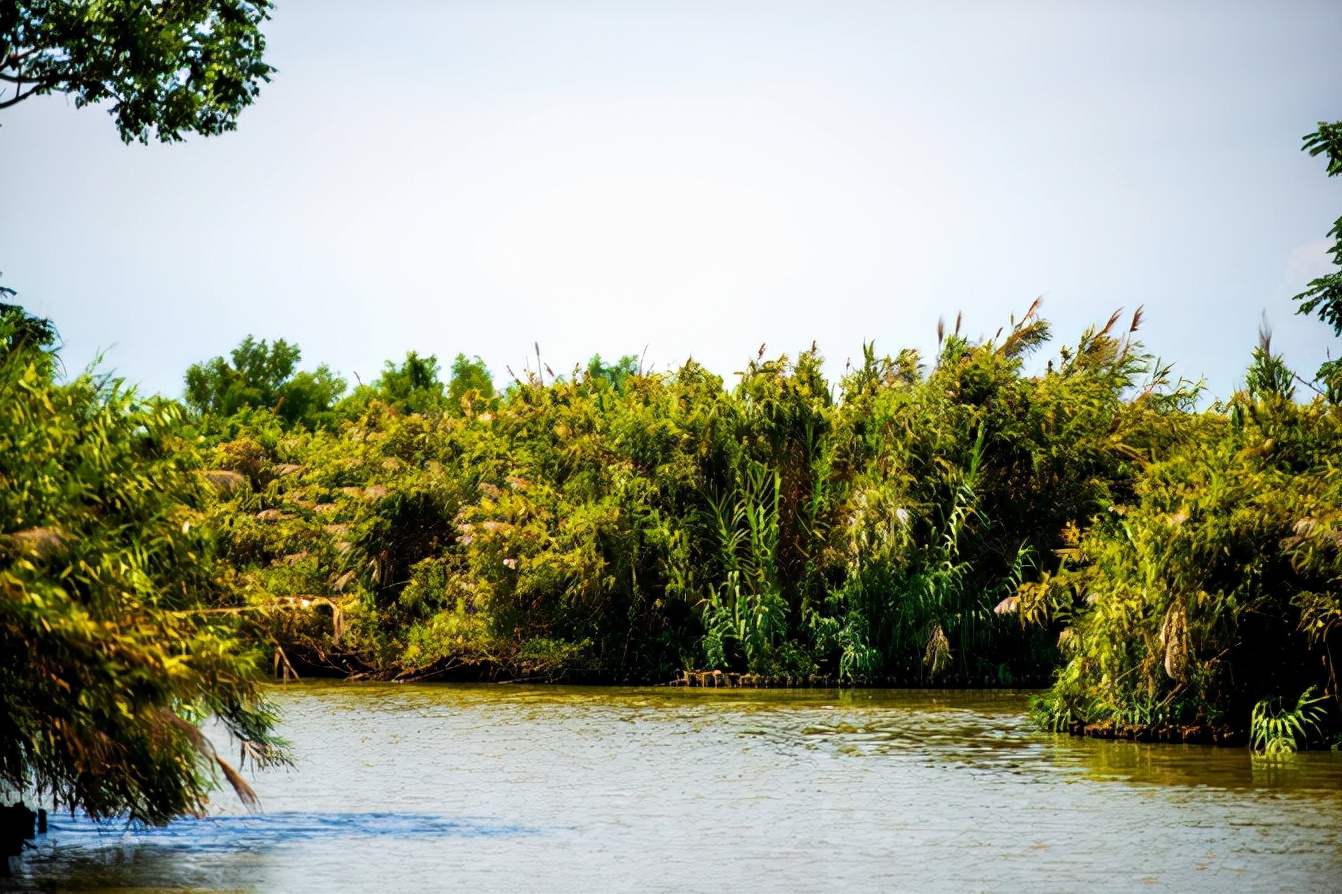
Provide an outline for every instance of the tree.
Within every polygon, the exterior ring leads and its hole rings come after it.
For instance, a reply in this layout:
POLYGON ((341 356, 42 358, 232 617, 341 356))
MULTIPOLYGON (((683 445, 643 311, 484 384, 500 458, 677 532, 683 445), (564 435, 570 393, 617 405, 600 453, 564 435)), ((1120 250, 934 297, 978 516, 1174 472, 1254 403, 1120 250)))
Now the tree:
POLYGON ((605 363, 599 353, 593 355, 586 368, 586 380, 593 384, 604 382, 618 392, 623 392, 628 379, 639 372, 639 358, 635 355, 625 355, 613 364, 605 363))
POLYGON ((107 101, 123 142, 148 142, 151 133, 162 142, 181 141, 186 133, 213 135, 234 129, 237 115, 256 98, 262 81, 268 81, 274 69, 263 61, 266 42, 259 25, 269 16, 270 0, 26 0, 0 0, 0 110, 35 96, 57 92, 73 94, 77 107, 107 101))
MULTIPOLYGON (((55 348, 57 341, 57 334, 52 321, 30 315, 19 306, 0 302, 0 358, 21 349, 32 348, 33 361, 42 363, 44 375, 49 375, 56 365, 55 348)), ((14 290, 0 286, 0 298, 14 296, 14 290)))
POLYGON ((231 363, 222 357, 216 357, 202 364, 194 364, 186 371, 185 401, 197 413, 228 417, 247 409, 269 409, 288 425, 302 424, 312 427, 322 423, 345 389, 347 383, 338 377, 324 364, 312 372, 295 372, 302 355, 299 347, 280 338, 272 344, 249 335, 230 354, 231 363))
MULTIPOLYGON (((240 642, 241 607, 214 555, 210 533, 200 520, 213 495, 191 442, 181 436, 181 408, 160 399, 142 400, 116 383, 83 376, 68 384, 56 384, 43 346, 32 341, 0 342, 0 483, 0 602, 0 784, 7 793, 38 792, 64 807, 81 808, 96 819, 123 815, 156 824, 202 808, 219 770, 248 801, 255 795, 197 727, 208 716, 220 719, 247 758, 264 765, 284 759, 281 743, 271 735, 275 714, 260 695, 258 657, 240 642)), ((28 318, 28 329, 50 325, 28 318)))
POLYGON ((444 384, 439 377, 440 371, 436 355, 421 356, 410 350, 401 366, 386 360, 381 376, 371 385, 361 385, 340 405, 341 412, 356 415, 366 409, 370 402, 376 400, 391 406, 403 413, 425 413, 442 409, 446 400, 444 384))
POLYGON ((444 399, 444 386, 439 377, 439 367, 436 356, 432 355, 421 358, 415 351, 407 352, 404 363, 398 368, 388 360, 377 384, 379 389, 389 399, 410 412, 423 412, 440 407, 444 399))
POLYGON ((456 357, 451 368, 452 373, 448 389, 448 397, 449 405, 453 412, 460 413, 463 398, 472 393, 477 397, 486 400, 492 399, 495 395, 492 377, 484 363, 478 356, 472 360, 460 353, 456 357))
MULTIPOLYGON (((0 656, 0 789, 9 794, 35 793, 99 819, 120 815, 157 824, 202 808, 219 771, 248 802, 256 796, 198 728, 205 718, 216 717, 241 746, 243 758, 263 765, 287 759, 272 731, 276 715, 259 694, 259 664, 240 636, 243 607, 231 592, 200 514, 212 496, 192 443, 181 435, 181 407, 169 401, 142 400, 109 377, 82 376, 67 384, 56 383, 55 328, 13 306, 0 303, 0 656)), ((45 93, 71 93, 78 107, 108 100, 122 141, 181 141, 185 132, 212 135, 229 130, 274 70, 261 59, 266 45, 258 25, 269 16, 270 0, 0 0, 0 110, 45 93)), ((320 403, 345 386, 322 369, 290 387, 289 405, 320 403)), ((214 482, 229 485, 237 475, 217 473, 214 482)))
MULTIPOLYGON (((1297 314, 1315 314, 1333 328, 1335 334, 1342 337, 1342 271, 1336 271, 1317 278, 1310 282, 1306 290, 1293 298, 1300 303, 1297 314)), ((1342 120, 1333 123, 1319 122, 1318 130, 1304 137, 1304 149, 1312 156, 1326 155, 1327 173, 1330 177, 1342 174, 1342 120)), ((1323 364, 1317 376, 1326 385, 1330 398, 1335 402, 1342 401, 1342 359, 1335 359, 1323 364)), ((1336 239, 1329 252, 1336 266, 1342 267, 1342 217, 1338 217, 1328 235, 1336 239)))

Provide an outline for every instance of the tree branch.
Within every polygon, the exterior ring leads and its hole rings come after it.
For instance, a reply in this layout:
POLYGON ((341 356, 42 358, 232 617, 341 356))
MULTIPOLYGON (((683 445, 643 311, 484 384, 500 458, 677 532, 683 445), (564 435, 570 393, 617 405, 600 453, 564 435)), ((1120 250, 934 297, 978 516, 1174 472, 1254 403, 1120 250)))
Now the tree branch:
POLYGON ((0 69, 5 68, 13 68, 30 56, 39 51, 40 47, 31 47, 26 50, 11 52, 0 65, 0 69))
POLYGON ((31 89, 26 92, 16 92, 15 96, 7 100, 0 101, 0 109, 4 109, 12 106, 23 100, 28 98, 42 90, 45 85, 39 82, 31 89))
POLYGON ((1316 385, 1313 381, 1307 380, 1297 373, 1292 370, 1292 375, 1295 380, 1312 390, 1317 394, 1322 396, 1326 396, 1327 392, 1316 385))

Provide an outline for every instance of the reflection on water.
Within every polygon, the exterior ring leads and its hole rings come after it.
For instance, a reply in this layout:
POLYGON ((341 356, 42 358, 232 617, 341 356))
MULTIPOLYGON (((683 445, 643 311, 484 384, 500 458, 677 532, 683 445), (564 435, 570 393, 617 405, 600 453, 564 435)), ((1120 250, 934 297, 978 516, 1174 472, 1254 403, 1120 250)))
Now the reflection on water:
POLYGON ((113 827, 94 823, 83 817, 58 817, 51 822, 49 834, 59 838, 63 846, 98 849, 120 846, 137 846, 198 852, 223 851, 344 838, 435 838, 451 836, 490 836, 526 834, 529 830, 523 826, 494 824, 484 820, 416 814, 378 813, 307 813, 290 811, 249 815, 224 815, 198 819, 183 819, 163 828, 113 827))
POLYGON ((53 818, 51 835, 27 861, 17 884, 36 890, 371 891, 1023 890, 1328 890, 1342 881, 1342 755, 1312 752, 1270 763, 1233 749, 1086 740, 1040 733, 1024 719, 1025 696, 1009 693, 882 691, 727 691, 489 686, 446 687, 320 684, 278 690, 299 770, 261 772, 254 781, 267 809, 250 817, 220 795, 221 815, 154 830, 99 827, 74 817, 53 818))
MULTIPOLYGON (((517 825, 501 825, 478 819, 391 813, 318 813, 289 811, 248 815, 223 815, 177 821, 164 828, 135 828, 122 825, 96 824, 81 816, 54 816, 49 826, 50 845, 41 847, 29 858, 25 882, 42 887, 57 883, 82 889, 101 889, 109 885, 177 887, 210 877, 213 863, 232 884, 245 887, 257 884, 229 864, 279 848, 303 849, 314 843, 342 844, 357 848, 376 847, 378 839, 428 841, 451 837, 530 835, 532 830, 517 825)), ((206 882, 216 888, 217 880, 206 882)))

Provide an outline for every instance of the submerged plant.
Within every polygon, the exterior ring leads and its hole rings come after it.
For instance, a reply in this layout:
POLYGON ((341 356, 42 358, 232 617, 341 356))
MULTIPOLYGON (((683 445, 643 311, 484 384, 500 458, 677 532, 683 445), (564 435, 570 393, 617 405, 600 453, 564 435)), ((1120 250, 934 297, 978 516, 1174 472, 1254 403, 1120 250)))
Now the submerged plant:
POLYGON ((1287 710, 1279 696, 1268 697, 1258 702, 1253 709, 1251 719, 1251 744, 1253 749, 1269 755, 1276 755, 1295 752, 1307 739, 1311 731, 1317 735, 1320 731, 1320 725, 1325 713, 1321 703, 1326 701, 1326 695, 1316 694, 1317 687, 1311 686, 1300 695, 1294 707, 1287 710))

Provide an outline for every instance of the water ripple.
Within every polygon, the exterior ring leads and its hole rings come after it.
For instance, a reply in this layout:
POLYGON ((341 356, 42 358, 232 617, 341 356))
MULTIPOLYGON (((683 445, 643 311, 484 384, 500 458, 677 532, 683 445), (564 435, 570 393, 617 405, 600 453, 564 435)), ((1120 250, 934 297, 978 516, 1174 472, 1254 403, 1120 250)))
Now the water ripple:
POLYGON ((299 772, 263 772, 253 781, 269 812, 179 822, 162 829, 135 829, 60 816, 23 882, 33 889, 111 891, 152 885, 180 891, 339 892, 497 891, 912 890, 1150 891, 1326 890, 1342 877, 1342 754, 1308 753, 1275 763, 1256 761, 1244 750, 1079 740, 1040 732, 1024 718, 1025 695, 1009 693, 699 691, 504 687, 303 685, 280 691, 286 734, 297 751, 299 772))

